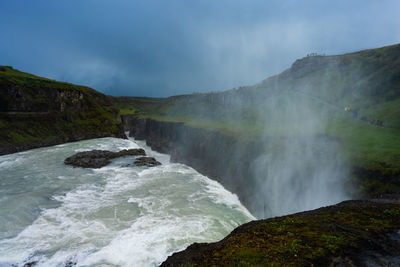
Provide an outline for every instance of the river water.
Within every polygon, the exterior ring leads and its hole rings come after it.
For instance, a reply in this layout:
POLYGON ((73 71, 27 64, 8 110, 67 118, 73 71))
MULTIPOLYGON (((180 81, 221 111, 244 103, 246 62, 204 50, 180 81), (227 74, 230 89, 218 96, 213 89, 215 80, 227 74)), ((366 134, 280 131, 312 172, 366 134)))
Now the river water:
POLYGON ((0 157, 0 266, 23 266, 31 263, 35 266, 63 266, 77 264, 73 266, 157 266, 172 253, 183 249, 194 242, 211 242, 220 240, 236 227, 255 218, 240 203, 237 196, 224 189, 222 185, 200 174, 193 169, 182 164, 169 163, 169 156, 152 151, 140 141, 111 138, 103 138, 64 144, 7 155, 0 157), (108 166, 98 169, 74 168, 63 164, 64 159, 78 152, 95 149, 101 149, 113 151, 140 147, 144 148, 147 154, 156 158, 163 165, 151 168, 143 167, 121 167, 134 161, 134 157, 117 158, 108 166))

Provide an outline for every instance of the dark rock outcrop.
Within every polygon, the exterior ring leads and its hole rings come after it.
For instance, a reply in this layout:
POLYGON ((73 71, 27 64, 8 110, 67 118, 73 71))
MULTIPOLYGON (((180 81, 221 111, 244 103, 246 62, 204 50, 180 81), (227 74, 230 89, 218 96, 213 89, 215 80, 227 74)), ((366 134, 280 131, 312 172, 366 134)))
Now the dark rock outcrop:
POLYGON ((255 221, 239 226, 221 241, 214 243, 191 244, 185 251, 175 253, 166 260, 161 266, 297 266, 398 266, 400 262, 400 200, 391 198, 368 201, 346 201, 339 204, 314 210, 281 217, 255 221))
POLYGON ((145 151, 142 149, 130 149, 128 150, 122 150, 118 152, 107 151, 105 150, 96 150, 80 152, 72 156, 65 159, 64 164, 71 165, 75 167, 90 168, 100 168, 109 164, 112 159, 125 156, 145 156, 145 151))
POLYGON ((152 167, 157 166, 162 164, 155 159, 156 158, 150 157, 140 157, 135 160, 134 163, 137 166, 143 166, 152 167))

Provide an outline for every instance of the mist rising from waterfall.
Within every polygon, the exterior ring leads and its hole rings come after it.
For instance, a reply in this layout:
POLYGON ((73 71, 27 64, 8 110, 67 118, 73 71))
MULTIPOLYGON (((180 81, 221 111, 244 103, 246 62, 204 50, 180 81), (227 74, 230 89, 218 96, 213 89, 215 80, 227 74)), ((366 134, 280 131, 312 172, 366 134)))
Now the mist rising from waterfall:
POLYGON ((308 92, 308 86, 292 88, 286 85, 279 88, 279 93, 265 100, 263 105, 257 110, 259 123, 264 126, 265 145, 264 152, 253 162, 253 169, 255 194, 257 198, 256 217, 267 217, 283 215, 306 210, 314 209, 323 206, 334 204, 349 198, 351 190, 346 183, 349 174, 346 160, 340 152, 341 144, 340 140, 327 134, 327 128, 334 122, 331 122, 344 113, 338 107, 330 104, 308 92))
MULTIPOLYGON (((334 78, 330 72, 338 67, 338 61, 328 57, 305 58, 294 64, 291 69, 251 87, 244 87, 220 93, 203 94, 174 97, 167 113, 174 117, 188 116, 186 121, 191 121, 192 126, 198 123, 211 123, 223 129, 240 129, 236 136, 241 135, 249 137, 251 141, 233 142, 231 147, 220 146, 215 139, 207 139, 207 146, 231 151, 228 158, 218 160, 225 162, 218 166, 226 171, 216 178, 221 181, 241 197, 243 201, 257 218, 264 218, 308 210, 336 203, 349 198, 352 192, 349 181, 348 164, 341 151, 342 145, 340 139, 329 134, 329 128, 340 127, 339 121, 346 116, 339 103, 332 104, 329 100, 330 86, 334 78), (321 66, 327 67, 316 78, 308 74, 322 70, 321 66), (313 59, 312 65, 307 63, 313 59)), ((210 149, 207 153, 216 153, 215 157, 227 154, 217 150, 210 149)), ((196 152, 199 146, 195 145, 193 156, 199 157, 203 148, 196 152)))

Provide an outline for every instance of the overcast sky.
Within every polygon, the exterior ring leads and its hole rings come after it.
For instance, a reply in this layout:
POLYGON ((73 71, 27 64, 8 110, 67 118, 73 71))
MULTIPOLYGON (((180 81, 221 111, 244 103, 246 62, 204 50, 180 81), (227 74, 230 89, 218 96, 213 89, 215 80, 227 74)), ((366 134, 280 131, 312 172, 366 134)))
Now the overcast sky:
POLYGON ((217 91, 256 83, 289 67, 296 60, 311 52, 336 54, 400 43, 400 0, 279 0, 275 1, 259 0, 158 0, 70 0, 66 1, 44 0, 0 0, 0 65, 10 65, 20 70, 55 79, 89 86, 110 95, 145 96, 166 96, 196 92, 217 91))

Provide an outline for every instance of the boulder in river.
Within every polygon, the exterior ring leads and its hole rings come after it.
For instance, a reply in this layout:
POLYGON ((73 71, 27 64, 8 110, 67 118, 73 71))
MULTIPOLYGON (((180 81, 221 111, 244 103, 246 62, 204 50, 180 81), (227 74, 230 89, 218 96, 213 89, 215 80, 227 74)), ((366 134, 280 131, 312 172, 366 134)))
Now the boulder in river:
POLYGON ((137 166, 143 166, 152 167, 157 166, 162 164, 155 159, 156 158, 150 157, 139 157, 141 158, 137 158, 134 163, 137 166))
POLYGON ((115 152, 103 150, 96 150, 80 152, 72 156, 65 159, 64 164, 71 165, 75 167, 92 168, 100 168, 109 164, 112 159, 125 156, 146 156, 144 149, 129 149, 127 150, 122 150, 118 152, 115 152))

